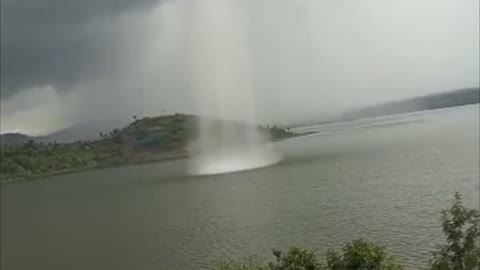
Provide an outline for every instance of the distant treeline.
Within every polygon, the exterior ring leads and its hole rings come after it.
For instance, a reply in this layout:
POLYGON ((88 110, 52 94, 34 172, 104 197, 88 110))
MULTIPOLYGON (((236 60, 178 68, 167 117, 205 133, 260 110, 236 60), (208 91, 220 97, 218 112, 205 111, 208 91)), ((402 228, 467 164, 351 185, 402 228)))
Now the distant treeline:
POLYGON ((428 110, 480 103, 480 88, 467 88, 437 94, 433 94, 400 101, 385 103, 347 112, 342 115, 341 119, 354 119, 372 117, 386 115, 405 113, 424 110, 428 110))

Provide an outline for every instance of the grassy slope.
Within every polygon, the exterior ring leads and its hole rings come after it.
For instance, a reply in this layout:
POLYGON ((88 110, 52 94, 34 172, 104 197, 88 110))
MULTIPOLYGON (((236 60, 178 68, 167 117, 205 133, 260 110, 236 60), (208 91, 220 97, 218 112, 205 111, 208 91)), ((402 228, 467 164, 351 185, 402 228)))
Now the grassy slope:
MULTIPOLYGON (((108 134, 102 134, 102 139, 97 141, 77 142, 69 144, 45 144, 30 142, 21 145, 9 146, 2 146, 0 158, 0 178, 2 182, 26 179, 66 172, 102 167, 186 157, 188 156, 188 140, 195 135, 195 125, 198 117, 177 114, 175 115, 146 118, 135 121, 125 128, 114 130, 108 134)), ((278 140, 292 137, 293 133, 274 127, 258 127, 260 131, 271 136, 274 140, 278 140)), ((229 122, 229 124, 244 128, 246 126, 236 122, 229 122)))

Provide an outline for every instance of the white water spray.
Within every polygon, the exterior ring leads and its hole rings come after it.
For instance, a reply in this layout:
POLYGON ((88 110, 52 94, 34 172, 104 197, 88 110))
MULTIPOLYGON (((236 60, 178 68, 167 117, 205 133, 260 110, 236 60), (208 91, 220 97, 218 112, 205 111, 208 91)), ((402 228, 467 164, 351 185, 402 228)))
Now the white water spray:
POLYGON ((256 121, 250 73, 249 52, 247 45, 243 19, 240 15, 241 11, 240 0, 196 0, 192 6, 190 30, 190 62, 192 80, 196 101, 202 115, 213 117, 201 119, 198 126, 199 136, 192 146, 194 150, 194 156, 191 161, 190 172, 194 174, 215 174, 264 167, 278 162, 280 158, 273 149, 269 139, 258 131, 256 127, 256 121), (231 120, 243 122, 234 124, 231 120))

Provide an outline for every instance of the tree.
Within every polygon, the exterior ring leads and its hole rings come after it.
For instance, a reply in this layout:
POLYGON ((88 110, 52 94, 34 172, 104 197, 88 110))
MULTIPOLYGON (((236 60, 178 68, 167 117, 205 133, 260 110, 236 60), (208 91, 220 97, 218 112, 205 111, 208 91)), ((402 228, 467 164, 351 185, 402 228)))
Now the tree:
POLYGON ((276 258, 276 262, 269 263, 269 269, 272 270, 323 270, 324 268, 318 260, 315 254, 311 251, 295 246, 288 250, 286 254, 284 254, 278 250, 273 250, 273 254, 276 258))
POLYGON ((326 262, 322 263, 315 253, 306 249, 296 246, 292 247, 285 253, 278 250, 273 250, 275 261, 270 263, 265 267, 257 261, 255 264, 248 263, 241 263, 230 261, 221 264, 219 268, 213 268, 216 270, 402 270, 401 266, 395 262, 394 257, 387 252, 384 248, 362 240, 355 240, 344 245, 341 253, 329 250, 326 255, 326 262))
POLYGON ((262 263, 257 256, 252 256, 247 258, 244 262, 239 262, 231 260, 221 262, 218 264, 214 266, 212 270, 268 270, 262 263))
POLYGON ((433 258, 430 263, 431 270, 467 270, 480 269, 480 232, 479 228, 480 224, 480 217, 479 210, 475 209, 469 209, 464 206, 462 198, 460 194, 456 192, 450 209, 442 211, 442 226, 446 239, 446 243, 438 247, 438 250, 433 253, 433 258))
POLYGON ((396 263, 395 258, 391 255, 382 247, 359 239, 351 242, 344 245, 342 255, 333 250, 329 250, 326 257, 328 270, 398 270, 402 269, 400 265, 396 263))

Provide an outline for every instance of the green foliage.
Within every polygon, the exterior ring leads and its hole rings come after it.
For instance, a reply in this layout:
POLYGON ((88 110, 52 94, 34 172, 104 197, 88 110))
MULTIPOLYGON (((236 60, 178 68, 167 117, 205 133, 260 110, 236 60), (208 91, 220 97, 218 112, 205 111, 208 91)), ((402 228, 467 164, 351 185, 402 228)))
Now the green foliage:
POLYGON ((343 253, 340 254, 333 250, 329 250, 326 257, 327 263, 327 269, 332 270, 399 270, 403 268, 395 262, 395 258, 387 253, 385 249, 372 243, 359 239, 346 244, 342 249, 343 253))
POLYGON ((433 258, 430 263, 432 270, 467 270, 480 269, 480 232, 479 228, 480 224, 480 217, 479 210, 466 208, 463 204, 462 198, 459 193, 455 193, 451 208, 447 210, 442 210, 442 226, 444 234, 446 238, 446 243, 438 247, 438 250, 433 253, 433 258))
MULTIPOLYGON (((313 252, 296 246, 289 249, 285 254, 278 250, 272 251, 276 261, 269 263, 266 268, 256 260, 256 264, 244 264, 231 261, 224 264, 219 268, 213 268, 217 270, 401 270, 402 268, 395 260, 394 256, 390 255, 383 247, 359 239, 345 244, 340 252, 332 250, 327 251, 325 260, 323 264, 313 252)), ((446 239, 446 243, 438 247, 438 250, 434 252, 430 264, 430 270, 475 270, 480 269, 480 215, 479 210, 466 208, 459 193, 455 193, 451 208, 442 211, 442 226, 446 239)))
POLYGON ((276 258, 276 262, 269 263, 269 270, 322 270, 323 268, 316 256, 313 252, 299 247, 295 246, 289 249, 285 255, 280 250, 273 250, 273 254, 276 258))
POLYGON ((0 165, 1 179, 11 179, 41 175, 53 172, 59 172, 67 170, 74 170, 80 168, 95 166, 96 162, 92 149, 85 148, 83 144, 71 144, 67 145, 47 144, 29 142, 22 145, 12 146, 2 146, 0 153, 0 165))
POLYGON ((362 240, 355 240, 344 245, 341 253, 329 250, 326 255, 326 261, 324 264, 315 253, 306 249, 296 246, 292 247, 285 253, 278 250, 273 250, 275 261, 268 263, 266 267, 261 264, 258 260, 241 263, 233 261, 223 262, 212 269, 217 270, 400 270, 403 268, 396 263, 394 257, 387 252, 384 248, 362 240))
MULTIPOLYGON (((2 145, 0 153, 0 177, 2 181, 22 179, 90 168, 109 166, 157 160, 159 156, 165 157, 171 153, 177 155, 186 149, 190 136, 196 136, 194 128, 198 122, 198 117, 180 114, 166 116, 148 117, 139 120, 135 115, 134 120, 127 128, 115 129, 108 133, 100 133, 101 140, 89 142, 79 142, 67 144, 46 144, 30 141, 20 145, 2 145)), ((233 122, 226 122, 218 120, 213 120, 217 126, 228 124, 239 127, 240 131, 256 127, 249 127, 233 122)), ((271 128, 271 132, 276 134, 273 138, 287 138, 286 134, 279 128, 271 128)), ((270 129, 260 128, 261 131, 270 132, 270 129)))
POLYGON ((249 257, 243 262, 238 262, 233 260, 223 261, 218 264, 214 266, 212 270, 268 270, 262 263, 260 259, 255 256, 251 256, 253 257, 249 257))

